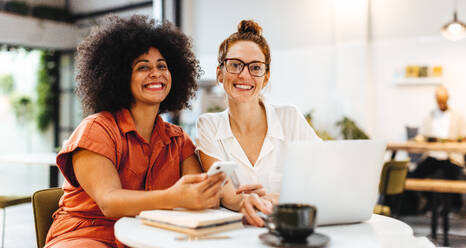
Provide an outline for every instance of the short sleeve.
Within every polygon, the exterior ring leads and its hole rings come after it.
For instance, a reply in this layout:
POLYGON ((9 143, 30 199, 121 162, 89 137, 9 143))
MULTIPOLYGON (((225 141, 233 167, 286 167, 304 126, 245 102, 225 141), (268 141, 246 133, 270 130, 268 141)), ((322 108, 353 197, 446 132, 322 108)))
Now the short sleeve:
POLYGON ((429 128, 431 121, 431 114, 429 113, 423 120, 422 125, 419 129, 418 133, 423 136, 427 137, 431 135, 427 133, 427 130, 431 129, 429 128))
POLYGON ((225 160, 224 156, 222 152, 221 147, 216 137, 217 128, 213 120, 207 116, 200 116, 197 122, 197 130, 198 136, 197 140, 196 154, 200 151, 209 156, 219 160, 225 160))
POLYGON ((292 135, 294 140, 322 140, 321 138, 317 136, 316 132, 314 130, 309 124, 297 107, 293 106, 290 106, 288 110, 289 117, 290 119, 290 123, 293 123, 294 128, 293 129, 294 131, 292 135))
POLYGON ((74 131, 70 137, 65 143, 62 149, 57 156, 57 165, 66 180, 73 186, 78 187, 79 184, 74 173, 72 161, 72 155, 78 148, 88 150, 106 157, 114 164, 116 164, 118 151, 117 150, 117 140, 119 133, 116 133, 114 129, 105 122, 99 122, 97 117, 93 118, 87 118, 81 122, 79 126, 74 131))
POLYGON ((194 154, 195 150, 195 147, 190 137, 184 132, 183 133, 182 137, 181 135, 182 140, 181 145, 181 161, 183 161, 194 154))

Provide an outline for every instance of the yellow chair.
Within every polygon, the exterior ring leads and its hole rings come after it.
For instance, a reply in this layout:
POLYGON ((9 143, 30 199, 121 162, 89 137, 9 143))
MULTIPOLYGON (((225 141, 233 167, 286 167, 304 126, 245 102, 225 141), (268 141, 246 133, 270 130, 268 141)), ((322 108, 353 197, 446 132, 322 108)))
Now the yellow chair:
POLYGON ((3 209, 3 213, 2 230, 2 248, 4 247, 5 234, 6 220, 6 207, 12 206, 24 203, 27 203, 31 201, 31 197, 29 196, 0 196, 0 208, 3 209))
MULTIPOLYGON (((380 196, 379 200, 379 204, 376 205, 374 209, 374 213, 389 216, 391 215, 391 211, 390 207, 385 205, 385 195, 398 195, 404 192, 404 185, 406 177, 408 170, 409 160, 401 161, 390 160, 385 163, 382 170, 379 186, 379 192, 380 196)), ((398 198, 398 206, 400 202, 398 198)))
POLYGON ((61 188, 52 188, 48 189, 40 190, 34 193, 32 197, 32 201, 34 216, 36 235, 37 247, 43 247, 45 244, 45 240, 49 229, 53 221, 52 216, 54 212, 58 209, 58 204, 60 199, 64 192, 61 188))

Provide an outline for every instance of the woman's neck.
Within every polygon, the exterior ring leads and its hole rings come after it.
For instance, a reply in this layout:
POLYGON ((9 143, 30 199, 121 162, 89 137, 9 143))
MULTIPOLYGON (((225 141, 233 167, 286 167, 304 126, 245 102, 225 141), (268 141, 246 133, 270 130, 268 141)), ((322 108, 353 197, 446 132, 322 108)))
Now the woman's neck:
POLYGON ((239 103, 233 103, 229 102, 229 106, 230 126, 235 130, 241 133, 247 133, 257 129, 258 128, 267 125, 265 109, 262 102, 256 101, 255 102, 239 103))
POLYGON ((130 109, 130 112, 133 118, 136 128, 137 132, 150 144, 150 138, 152 133, 159 108, 159 105, 156 106, 152 105, 136 105, 138 106, 133 105, 130 109))

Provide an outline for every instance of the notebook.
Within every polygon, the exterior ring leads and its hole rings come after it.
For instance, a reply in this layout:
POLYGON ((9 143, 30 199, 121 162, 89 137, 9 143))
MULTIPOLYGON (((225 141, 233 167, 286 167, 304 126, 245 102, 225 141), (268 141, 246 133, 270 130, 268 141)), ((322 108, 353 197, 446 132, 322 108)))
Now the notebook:
POLYGON ((317 225, 352 223, 367 220, 371 217, 378 195, 378 188, 384 157, 385 143, 380 141, 366 140, 345 140, 343 141, 313 141, 290 144, 284 147, 284 156, 282 156, 283 174, 279 203, 305 203, 317 206, 317 225))
POLYGON ((242 222, 242 214, 223 209, 190 210, 180 209, 176 209, 172 210, 156 210, 142 211, 138 216, 144 224, 187 234, 191 236, 202 236, 214 233, 241 228, 243 227, 242 222))

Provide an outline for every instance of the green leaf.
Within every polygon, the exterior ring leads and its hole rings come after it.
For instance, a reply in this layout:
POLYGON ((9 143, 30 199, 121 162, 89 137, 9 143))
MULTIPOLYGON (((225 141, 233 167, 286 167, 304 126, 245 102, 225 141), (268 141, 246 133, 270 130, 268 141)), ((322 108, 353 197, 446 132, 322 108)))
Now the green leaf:
POLYGON ((10 74, 0 74, 0 91, 4 94, 9 94, 13 92, 15 88, 14 80, 12 75, 10 74))

